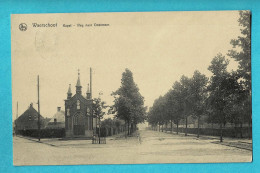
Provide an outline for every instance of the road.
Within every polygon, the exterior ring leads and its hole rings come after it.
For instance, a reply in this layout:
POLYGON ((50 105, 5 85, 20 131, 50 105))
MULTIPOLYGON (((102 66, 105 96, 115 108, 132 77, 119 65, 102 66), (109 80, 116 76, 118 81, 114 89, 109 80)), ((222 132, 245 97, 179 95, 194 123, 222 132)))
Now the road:
POLYGON ((107 144, 91 144, 91 141, 87 140, 71 140, 67 141, 55 139, 43 139, 41 143, 23 138, 14 136, 13 141, 14 165, 68 165, 91 164, 131 164, 154 163, 194 163, 231 162, 250 162, 252 159, 252 151, 218 144, 216 139, 205 139, 207 138, 197 139, 192 136, 186 137, 182 135, 176 135, 147 130, 139 130, 140 138, 136 137, 130 137, 126 139, 117 137, 113 137, 107 138, 107 144))

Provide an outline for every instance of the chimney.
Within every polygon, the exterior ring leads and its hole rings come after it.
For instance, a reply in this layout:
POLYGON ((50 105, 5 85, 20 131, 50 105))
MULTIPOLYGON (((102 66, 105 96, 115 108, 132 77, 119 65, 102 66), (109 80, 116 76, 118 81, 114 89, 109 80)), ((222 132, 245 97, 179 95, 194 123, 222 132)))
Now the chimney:
POLYGON ((57 111, 60 112, 61 111, 61 107, 57 107, 57 111))

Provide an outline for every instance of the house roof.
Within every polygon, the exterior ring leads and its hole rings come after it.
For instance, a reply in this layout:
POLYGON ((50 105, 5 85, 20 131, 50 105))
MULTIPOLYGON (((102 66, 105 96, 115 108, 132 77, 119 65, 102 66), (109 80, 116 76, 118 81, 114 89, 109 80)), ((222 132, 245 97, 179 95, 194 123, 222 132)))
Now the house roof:
POLYGON ((65 111, 57 111, 54 115, 49 122, 54 122, 54 120, 55 118, 57 122, 65 122, 65 111))
POLYGON ((47 129, 52 128, 50 129, 57 128, 65 128, 65 112, 63 111, 57 111, 52 118, 51 118, 46 127, 47 129), (55 120, 56 118, 56 122, 55 120))
MULTIPOLYGON (((38 120, 38 112, 33 108, 33 104, 30 104, 29 108, 21 115, 20 115, 16 121, 18 122, 22 122, 30 120, 38 120)), ((40 114, 40 119, 45 119, 41 116, 40 114)))

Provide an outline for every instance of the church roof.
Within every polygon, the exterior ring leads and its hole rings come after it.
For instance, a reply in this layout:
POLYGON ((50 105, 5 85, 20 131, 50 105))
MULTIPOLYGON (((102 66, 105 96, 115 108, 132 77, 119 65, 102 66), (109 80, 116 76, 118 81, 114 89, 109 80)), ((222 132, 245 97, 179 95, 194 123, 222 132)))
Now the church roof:
POLYGON ((91 100, 88 100, 80 94, 75 94, 71 99, 67 101, 68 106, 69 105, 72 105, 74 103, 78 100, 82 101, 80 102, 86 105, 89 104, 91 104, 91 100))

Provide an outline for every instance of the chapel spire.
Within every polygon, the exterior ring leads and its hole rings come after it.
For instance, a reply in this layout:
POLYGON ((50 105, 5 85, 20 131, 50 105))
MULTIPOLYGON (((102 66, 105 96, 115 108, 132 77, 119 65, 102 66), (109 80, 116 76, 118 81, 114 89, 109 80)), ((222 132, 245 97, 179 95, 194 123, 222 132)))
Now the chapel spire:
POLYGON ((70 99, 72 95, 71 88, 71 84, 69 84, 69 86, 67 94, 67 99, 70 99))
POLYGON ((76 86, 76 93, 78 94, 82 94, 81 88, 82 88, 81 84, 80 83, 80 71, 78 68, 78 78, 76 86))

